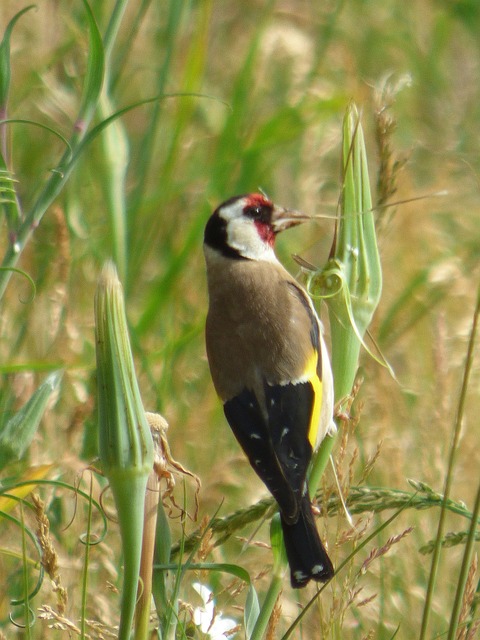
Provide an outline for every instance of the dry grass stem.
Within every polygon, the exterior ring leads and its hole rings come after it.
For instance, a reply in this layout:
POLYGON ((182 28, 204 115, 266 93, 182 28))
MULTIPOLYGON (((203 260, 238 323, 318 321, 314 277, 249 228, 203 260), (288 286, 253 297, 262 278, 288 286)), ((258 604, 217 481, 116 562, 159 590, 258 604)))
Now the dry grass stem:
POLYGON ((360 601, 358 601, 356 606, 361 607, 366 606, 376 599, 378 596, 378 594, 374 594, 360 601))
MULTIPOLYGON (((82 636, 82 631, 75 623, 61 615, 48 605, 42 605, 38 610, 38 618, 51 623, 47 627, 58 631, 65 631, 71 637, 72 633, 78 636, 82 636)), ((109 638, 117 638, 118 632, 113 628, 94 620, 85 620, 90 633, 84 633, 82 637, 86 640, 105 640, 109 638)))
MULTIPOLYGON (((397 181, 399 173, 406 163, 406 159, 400 159, 395 156, 392 143, 392 138, 397 126, 397 122, 391 114, 391 109, 395 102, 396 96, 408 81, 408 77, 403 77, 395 84, 391 82, 391 78, 387 76, 374 92, 374 114, 375 136, 379 161, 377 181, 377 202, 379 206, 387 204, 397 190, 397 181)), ((383 210, 379 220, 381 229, 386 225, 393 215, 392 208, 383 210)))
POLYGON ((382 440, 376 444, 376 448, 372 455, 368 458, 366 462, 359 480, 357 484, 364 484, 373 470, 375 465, 379 459, 383 442, 382 440))
MULTIPOLYGON (((463 596, 462 604, 458 624, 458 631, 456 640, 468 640, 474 636, 470 634, 472 633, 472 626, 468 626, 471 621, 472 607, 476 593, 477 583, 476 575, 478 566, 478 556, 475 555, 470 566, 463 596)), ((477 625, 480 624, 480 621, 475 621, 477 625)))
POLYGON ((363 563, 359 573, 363 574, 367 572, 368 568, 373 561, 384 555, 388 553, 392 546, 399 543, 403 538, 410 534, 414 527, 409 527, 401 533, 390 537, 387 541, 382 547, 373 549, 363 563))
MULTIPOLYGON (((52 621, 52 623, 48 624, 48 628, 63 631, 68 631, 69 633, 73 633, 80 636, 82 632, 80 628, 74 623, 57 612, 53 608, 48 605, 39 606, 38 615, 39 619, 48 621, 52 621)), ((89 640, 93 637, 88 634, 85 635, 86 640, 89 640)))
POLYGON ((197 556, 200 562, 204 561, 210 554, 215 546, 215 545, 212 541, 213 536, 213 532, 209 526, 210 519, 206 515, 202 520, 200 527, 201 537, 199 548, 198 546, 197 556))
POLYGON ((36 534, 42 553, 42 557, 41 562, 47 574, 52 581, 53 589, 56 595, 58 612, 61 617, 64 614, 67 606, 68 600, 67 590, 63 587, 59 569, 58 555, 53 544, 53 540, 50 534, 50 524, 47 516, 45 512, 45 502, 37 495, 33 493, 31 497, 35 508, 35 514, 37 526, 36 534))
POLYGON ((279 595, 273 609, 273 611, 268 623, 266 634, 266 640, 276 640, 278 637, 278 626, 281 619, 282 606, 281 603, 281 593, 279 595))
POLYGON ((367 514, 366 517, 358 519, 353 526, 341 532, 337 535, 337 539, 335 543, 336 546, 340 547, 344 544, 349 543, 354 543, 360 540, 365 535, 371 524, 373 518, 373 514, 367 514))

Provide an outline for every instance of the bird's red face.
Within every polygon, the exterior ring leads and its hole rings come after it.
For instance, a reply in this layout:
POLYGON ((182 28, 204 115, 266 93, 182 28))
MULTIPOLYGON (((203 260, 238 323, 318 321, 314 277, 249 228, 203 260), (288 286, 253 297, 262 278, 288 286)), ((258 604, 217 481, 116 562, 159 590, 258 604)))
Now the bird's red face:
POLYGON ((205 232, 205 244, 227 256, 259 260, 276 261, 273 250, 276 234, 309 218, 297 212, 278 207, 261 193, 254 193, 229 199, 217 208, 208 221, 205 232))
POLYGON ((252 219, 259 236, 262 241, 273 248, 276 234, 272 224, 272 214, 274 210, 274 204, 261 194, 256 193, 248 195, 245 199, 245 204, 243 210, 245 217, 252 219))

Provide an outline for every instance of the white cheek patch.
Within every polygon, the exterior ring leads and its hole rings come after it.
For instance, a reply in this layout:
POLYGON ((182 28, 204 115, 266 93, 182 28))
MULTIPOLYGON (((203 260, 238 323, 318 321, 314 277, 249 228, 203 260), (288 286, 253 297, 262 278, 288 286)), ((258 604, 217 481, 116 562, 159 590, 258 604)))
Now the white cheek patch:
POLYGON ((227 226, 227 241, 229 246, 238 251, 240 255, 247 259, 268 261, 269 262, 278 263, 272 246, 263 240, 260 236, 258 230, 253 221, 243 217, 230 220, 227 226))

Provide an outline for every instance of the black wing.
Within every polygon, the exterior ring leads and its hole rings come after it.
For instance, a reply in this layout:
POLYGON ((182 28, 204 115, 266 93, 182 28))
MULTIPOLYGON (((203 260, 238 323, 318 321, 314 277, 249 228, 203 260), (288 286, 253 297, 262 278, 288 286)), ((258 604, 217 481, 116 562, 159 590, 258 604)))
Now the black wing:
POLYGON ((285 522, 291 524, 297 521, 305 485, 306 473, 312 454, 312 448, 308 438, 308 434, 314 398, 314 390, 309 381, 295 384, 273 385, 264 384, 266 408, 269 417, 265 418, 255 394, 246 388, 237 396, 224 404, 225 414, 234 434, 247 456, 251 465, 273 495, 278 504, 285 522))

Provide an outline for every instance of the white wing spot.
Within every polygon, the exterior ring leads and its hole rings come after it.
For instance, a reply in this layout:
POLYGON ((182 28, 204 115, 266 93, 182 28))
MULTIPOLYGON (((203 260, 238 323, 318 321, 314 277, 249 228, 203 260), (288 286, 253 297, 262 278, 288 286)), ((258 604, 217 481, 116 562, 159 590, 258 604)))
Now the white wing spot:
POLYGON ((312 569, 311 573, 314 575, 319 574, 324 571, 324 565, 320 564, 319 565, 315 565, 312 569))
POLYGON ((259 434, 255 433, 251 433, 250 436, 251 439, 261 440, 261 436, 259 434))
POLYGON ((281 434, 280 441, 282 441, 285 436, 289 433, 289 429, 285 427, 282 432, 281 434))
POLYGON ((300 571, 295 571, 294 574, 295 579, 299 582, 302 582, 306 580, 307 579, 307 575, 304 572, 300 571))

